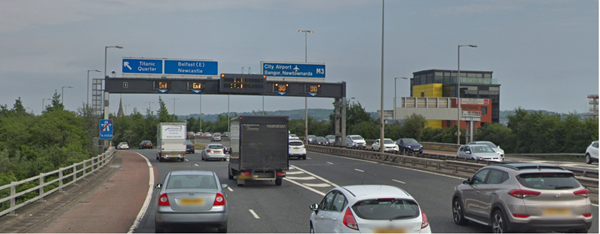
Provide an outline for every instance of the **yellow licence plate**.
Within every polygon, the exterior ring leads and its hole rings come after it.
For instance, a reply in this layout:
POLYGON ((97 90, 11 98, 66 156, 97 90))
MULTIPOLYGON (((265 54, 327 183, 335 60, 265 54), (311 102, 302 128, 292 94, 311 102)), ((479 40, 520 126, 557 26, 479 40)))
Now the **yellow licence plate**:
POLYGON ((203 199, 191 199, 187 198, 189 199, 181 199, 180 202, 181 205, 201 205, 205 202, 204 201, 203 199))
POLYGON ((293 150, 298 150, 300 148, 293 148, 293 150))
POLYGON ((406 233, 406 230, 402 228, 385 228, 381 229, 374 229, 374 233, 406 233))
POLYGON ((170 157, 178 157, 178 155, 176 154, 170 154, 170 157))
POLYGON ((543 214, 549 216, 564 215, 568 215, 570 214, 570 210, 567 208, 547 208, 543 210, 543 214))

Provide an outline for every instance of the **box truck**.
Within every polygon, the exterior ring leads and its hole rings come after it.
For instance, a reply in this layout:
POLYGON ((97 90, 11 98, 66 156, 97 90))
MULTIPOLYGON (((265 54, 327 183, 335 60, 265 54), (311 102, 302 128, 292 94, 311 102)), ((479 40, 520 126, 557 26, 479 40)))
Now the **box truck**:
POLYGON ((159 123, 157 131, 157 155, 156 159, 161 162, 165 160, 178 160, 183 161, 185 160, 186 146, 186 122, 173 122, 171 123, 159 123))

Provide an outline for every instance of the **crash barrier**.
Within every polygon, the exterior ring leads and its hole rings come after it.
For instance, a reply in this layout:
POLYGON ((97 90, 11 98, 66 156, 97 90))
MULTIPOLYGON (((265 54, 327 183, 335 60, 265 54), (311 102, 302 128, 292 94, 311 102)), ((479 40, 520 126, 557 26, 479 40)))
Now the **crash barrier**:
POLYGON ((57 191, 62 192, 64 188, 72 184, 76 184, 80 180, 100 169, 108 163, 113 157, 116 151, 114 147, 110 147, 107 151, 93 158, 53 171, 46 173, 40 173, 40 175, 5 185, 0 186, 0 207, 5 208, 4 202, 9 202, 10 204, 7 209, 0 211, 0 217, 6 214, 11 215, 15 215, 15 210, 36 201, 44 201, 45 197, 57 191), (4 196, 4 191, 10 189, 10 196, 4 196), (37 196, 27 199, 26 196, 37 193, 37 196), (32 184, 28 182, 34 182, 37 186, 29 188, 32 184))
MULTIPOLYGON (((306 150, 329 154, 349 157, 389 164, 415 168, 450 175, 462 177, 470 177, 476 172, 483 167, 490 164, 496 164, 497 162, 460 158, 451 155, 435 154, 428 153, 407 155, 396 153, 383 153, 376 151, 353 149, 344 148, 340 147, 308 145, 306 150)), ((598 172, 588 171, 581 169, 569 168, 574 174, 576 179, 585 187, 589 189, 591 193, 595 194, 596 199, 598 196, 598 172)))

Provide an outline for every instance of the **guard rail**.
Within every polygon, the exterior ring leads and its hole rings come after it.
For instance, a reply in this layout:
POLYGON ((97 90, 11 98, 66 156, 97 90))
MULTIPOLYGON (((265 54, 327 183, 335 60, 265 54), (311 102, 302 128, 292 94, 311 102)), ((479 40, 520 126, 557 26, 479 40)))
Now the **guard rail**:
POLYGON ((15 210, 36 201, 43 201, 43 198, 57 191, 62 192, 63 188, 75 183, 90 174, 91 174, 104 166, 111 160, 115 153, 115 147, 110 147, 107 151, 93 158, 53 171, 46 173, 40 173, 40 175, 19 181, 13 182, 6 185, 0 186, 0 195, 3 190, 10 189, 10 196, 0 197, 0 204, 9 201, 10 205, 7 209, 0 211, 0 217, 6 214, 11 215, 15 215, 15 210), (17 205, 18 198, 37 191, 37 196, 23 201, 17 205), (37 186, 18 191, 25 183, 36 181, 37 186), (46 181, 47 177, 51 180, 46 181), (66 172, 69 174, 64 174, 66 172))

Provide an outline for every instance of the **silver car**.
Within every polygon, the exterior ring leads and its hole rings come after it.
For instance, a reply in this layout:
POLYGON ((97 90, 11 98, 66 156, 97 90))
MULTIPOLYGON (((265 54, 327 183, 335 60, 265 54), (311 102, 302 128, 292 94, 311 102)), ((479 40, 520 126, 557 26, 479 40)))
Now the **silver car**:
POLYGON ((500 154, 503 159, 505 155, 505 154, 504 150, 500 148, 500 146, 493 143, 489 141, 474 141, 469 143, 470 144, 480 144, 487 145, 499 154, 500 154))
POLYGON ((491 226, 494 233, 511 232, 536 231, 549 232, 553 231, 560 232, 587 232, 592 226, 592 212, 589 191, 580 184, 574 177, 573 173, 561 167, 550 165, 526 163, 513 163, 511 164, 493 164, 482 168, 471 178, 465 179, 462 184, 456 186, 452 201, 452 210, 454 222, 459 225, 466 225, 471 221, 477 223, 491 226))
POLYGON ((192 226, 213 226, 217 228, 219 232, 227 232, 227 224, 228 218, 226 197, 223 190, 228 184, 221 184, 215 172, 194 170, 196 171, 170 171, 165 178, 164 183, 155 185, 155 189, 160 189, 157 209, 155 217, 155 232, 164 232, 167 228, 187 225, 192 226))
POLYGON ((354 185, 335 188, 329 191, 325 196, 320 203, 311 205, 310 224, 310 233, 430 233, 431 231, 427 217, 423 212, 417 202, 409 193, 402 189, 393 186, 385 185, 354 185))
POLYGON ((598 157, 598 150, 599 142, 597 141, 593 141, 587 148, 586 150, 585 161, 588 164, 590 164, 595 161, 598 162, 599 158, 598 157))
POLYGON ((345 139, 345 146, 351 148, 365 148, 366 146, 366 142, 364 138, 362 136, 358 135, 347 135, 345 139))
POLYGON ((201 158, 203 161, 216 159, 217 160, 221 161, 226 161, 227 159, 226 148, 221 144, 208 144, 202 151, 201 158))
POLYGON ((458 149, 457 154, 457 158, 464 158, 478 160, 485 161, 504 162, 504 157, 502 156, 487 145, 463 145, 458 149))

